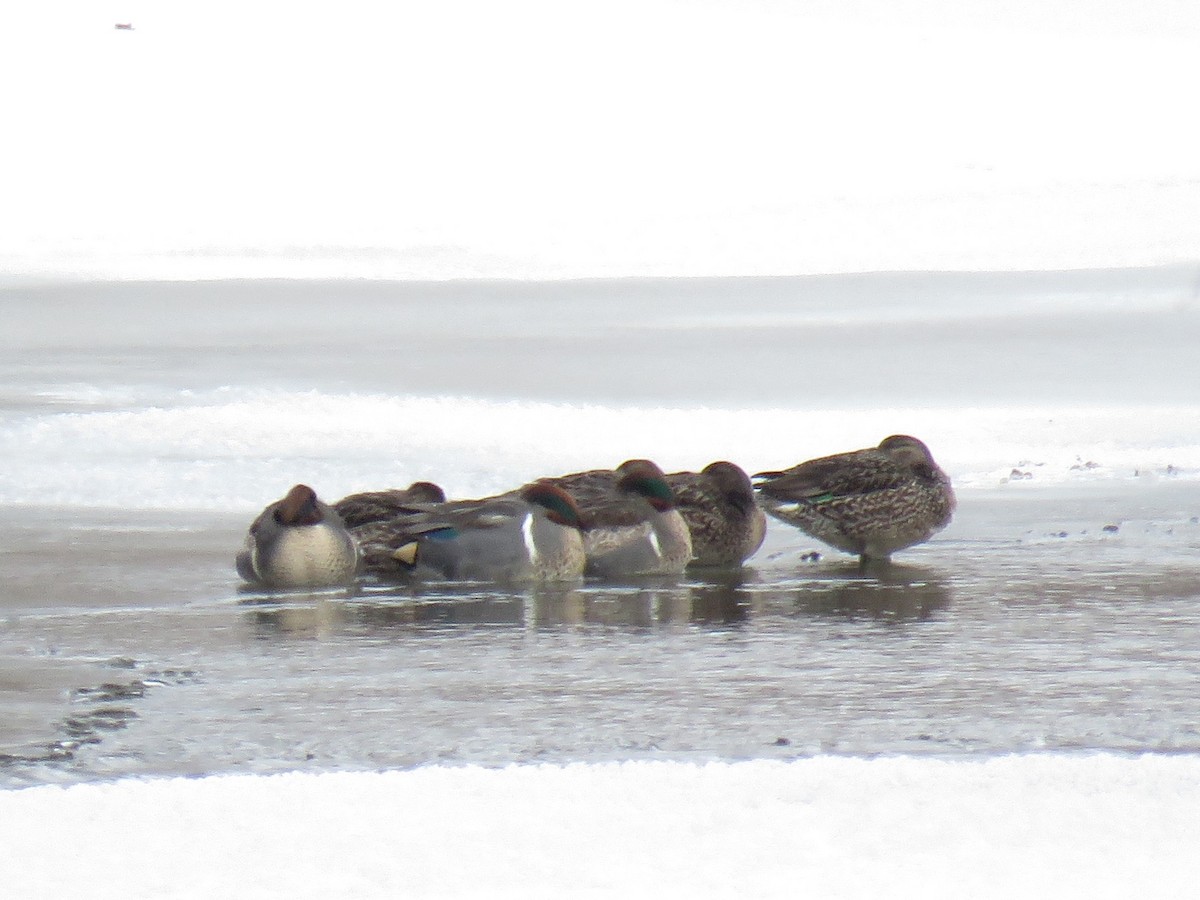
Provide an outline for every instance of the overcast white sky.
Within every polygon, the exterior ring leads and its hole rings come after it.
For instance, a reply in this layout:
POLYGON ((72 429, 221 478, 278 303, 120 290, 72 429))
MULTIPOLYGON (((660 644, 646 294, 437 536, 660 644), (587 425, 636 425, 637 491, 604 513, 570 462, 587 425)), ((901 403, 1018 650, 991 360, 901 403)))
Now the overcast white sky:
POLYGON ((1008 268, 1169 262, 1200 259, 1200 130, 1193 96, 1200 81, 1200 10, 1183 2, 816 2, 677 0, 280 3, 52 0, 9 14, 0 40, 2 201, 0 269, 72 269, 125 275, 144 273, 473 275, 754 274, 889 268, 1008 268))

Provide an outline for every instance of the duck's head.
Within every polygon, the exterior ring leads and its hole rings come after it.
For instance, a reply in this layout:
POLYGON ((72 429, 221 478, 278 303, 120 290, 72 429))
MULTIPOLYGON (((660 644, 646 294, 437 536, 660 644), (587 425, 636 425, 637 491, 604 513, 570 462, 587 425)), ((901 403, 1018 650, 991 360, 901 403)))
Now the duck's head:
POLYGON ((581 513, 574 499, 563 489, 548 481, 537 481, 525 486, 520 492, 520 496, 527 502, 544 508, 548 519, 561 526, 579 528, 583 526, 581 513))
POLYGON ((701 472, 724 498, 732 505, 743 510, 754 506, 753 486, 750 478, 742 468, 734 463, 722 460, 710 463, 701 472))
POLYGON ((315 491, 307 485, 297 483, 278 504, 273 515, 276 522, 284 526, 309 526, 318 524, 324 519, 315 491))
POLYGON ((420 481, 412 483, 406 490, 412 503, 446 503, 446 496, 444 490, 437 484, 426 481, 420 481))
POLYGON ((928 479, 936 478, 938 469, 927 446, 917 438, 906 435, 893 435, 886 438, 878 445, 878 449, 884 453, 898 465, 911 470, 920 477, 928 479))
POLYGON ((641 495, 659 512, 667 512, 675 507, 675 496, 660 467, 648 459, 634 459, 622 463, 616 470, 619 476, 617 486, 620 491, 641 495))
POLYGON ((907 435, 894 435, 884 438, 878 446, 879 450, 887 454, 898 463, 907 464, 919 462, 932 463, 932 456, 926 445, 917 438, 907 435))

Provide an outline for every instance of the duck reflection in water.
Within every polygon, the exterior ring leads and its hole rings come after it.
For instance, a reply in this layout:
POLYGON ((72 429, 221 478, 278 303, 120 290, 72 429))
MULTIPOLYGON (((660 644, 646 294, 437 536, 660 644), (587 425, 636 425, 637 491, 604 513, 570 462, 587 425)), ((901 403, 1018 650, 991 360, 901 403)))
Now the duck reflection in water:
POLYGON ((372 592, 352 597, 336 597, 329 594, 292 594, 283 599, 241 601, 248 610, 248 620, 259 637, 309 637, 317 639, 358 632, 369 635, 392 629, 487 626, 550 628, 566 626, 604 626, 642 629, 676 625, 720 627, 748 622, 755 608, 756 595, 744 586, 755 577, 752 572, 721 572, 694 582, 661 584, 576 586, 549 584, 504 590, 493 587, 418 593, 402 590, 372 592))
POLYGON ((322 638, 331 636, 344 630, 347 621, 349 606, 344 600, 332 599, 329 594, 289 594, 285 601, 244 600, 240 602, 249 608, 249 620, 255 628, 256 636, 262 638, 281 636, 322 638))
POLYGON ((388 630, 486 625, 522 626, 526 623, 526 601, 521 594, 507 595, 494 593, 478 597, 464 596, 441 599, 404 599, 376 601, 365 600, 339 601, 317 596, 307 603, 288 603, 270 607, 256 604, 251 613, 251 621, 261 636, 277 636, 322 638, 347 634, 375 635, 388 630))
POLYGON ((763 612, 763 595, 760 591, 752 590, 747 586, 757 583, 759 578, 756 572, 742 568, 735 569, 695 571, 696 582, 691 585, 691 619, 693 623, 717 626, 746 623, 752 615, 763 612))
POLYGON ((536 625, 584 624, 639 628, 686 625, 721 627, 748 621, 754 608, 754 594, 743 586, 757 578, 754 573, 740 568, 735 570, 713 570, 697 573, 694 579, 683 583, 671 582, 616 585, 596 585, 573 592, 569 597, 545 596, 536 608, 536 625))
POLYGON ((836 616, 895 621, 916 621, 928 619, 951 603, 952 592, 941 573, 933 568, 892 564, 876 566, 851 566, 823 571, 820 578, 809 582, 795 594, 795 609, 801 613, 818 616, 836 616))

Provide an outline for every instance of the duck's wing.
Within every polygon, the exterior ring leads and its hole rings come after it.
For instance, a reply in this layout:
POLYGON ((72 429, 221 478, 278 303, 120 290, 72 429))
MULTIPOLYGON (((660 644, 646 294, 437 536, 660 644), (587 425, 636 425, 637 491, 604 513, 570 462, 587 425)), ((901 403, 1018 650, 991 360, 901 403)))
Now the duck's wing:
POLYGON ((425 482, 418 482, 406 488, 357 493, 337 501, 333 507, 347 527, 354 527, 407 514, 410 509, 439 504, 445 500, 444 493, 435 485, 425 482))
POLYGON ((438 509, 431 512, 429 517, 461 530, 488 530, 519 525, 530 512, 531 508, 529 504, 515 496, 503 496, 475 501, 462 501, 444 504, 438 509))
POLYGON ((876 450, 865 450, 833 455, 808 461, 784 471, 759 473, 754 476, 756 489, 766 496, 783 501, 812 501, 872 493, 901 487, 911 482, 913 476, 876 450))
POLYGON ((665 479, 673 491, 676 506, 680 508, 705 509, 711 509, 717 506, 719 497, 710 484, 697 473, 689 472, 679 472, 666 475, 665 479))
POLYGON ((616 487, 619 476, 612 470, 597 469, 549 478, 541 479, 562 489, 581 507, 604 502, 616 495, 616 487))
POLYGON ((388 491, 366 492, 345 497, 334 504, 334 508, 345 524, 351 528, 396 517, 401 514, 404 508, 409 502, 405 491, 388 491))
POLYGON ((392 545, 416 536, 441 531, 460 531, 487 530, 512 526, 521 522, 530 510, 530 505, 515 497, 497 497, 483 500, 460 500, 437 504, 410 504, 395 507, 392 517, 368 522, 354 527, 353 532, 362 544, 392 545))
POLYGON ((592 531, 600 529, 624 529, 645 525, 654 513, 653 507, 641 497, 630 497, 614 496, 586 503, 579 503, 581 514, 581 526, 583 530, 592 531))

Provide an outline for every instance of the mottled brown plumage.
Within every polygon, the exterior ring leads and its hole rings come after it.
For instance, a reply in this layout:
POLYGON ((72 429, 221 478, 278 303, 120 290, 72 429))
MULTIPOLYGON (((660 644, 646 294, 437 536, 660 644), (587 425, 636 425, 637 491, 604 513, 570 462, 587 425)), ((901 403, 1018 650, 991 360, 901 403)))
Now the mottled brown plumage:
POLYGON ((765 537, 766 526, 764 512, 756 505, 752 483, 743 469, 731 462, 717 461, 706 466, 700 473, 682 472, 669 474, 665 477, 675 493, 676 505, 689 527, 693 552, 692 566, 739 566, 760 548, 765 537))
POLYGON ((886 559, 895 552, 926 540, 950 522, 956 503, 949 478, 936 464, 924 443, 907 435, 894 435, 883 440, 877 447, 813 459, 783 471, 755 474, 759 503, 771 515, 844 552, 858 554, 864 559, 886 559))
POLYGON ((407 488, 360 493, 347 496, 334 504, 334 508, 348 528, 354 528, 368 523, 389 520, 411 507, 422 504, 442 503, 446 501, 445 493, 439 486, 430 482, 415 482, 407 488))

